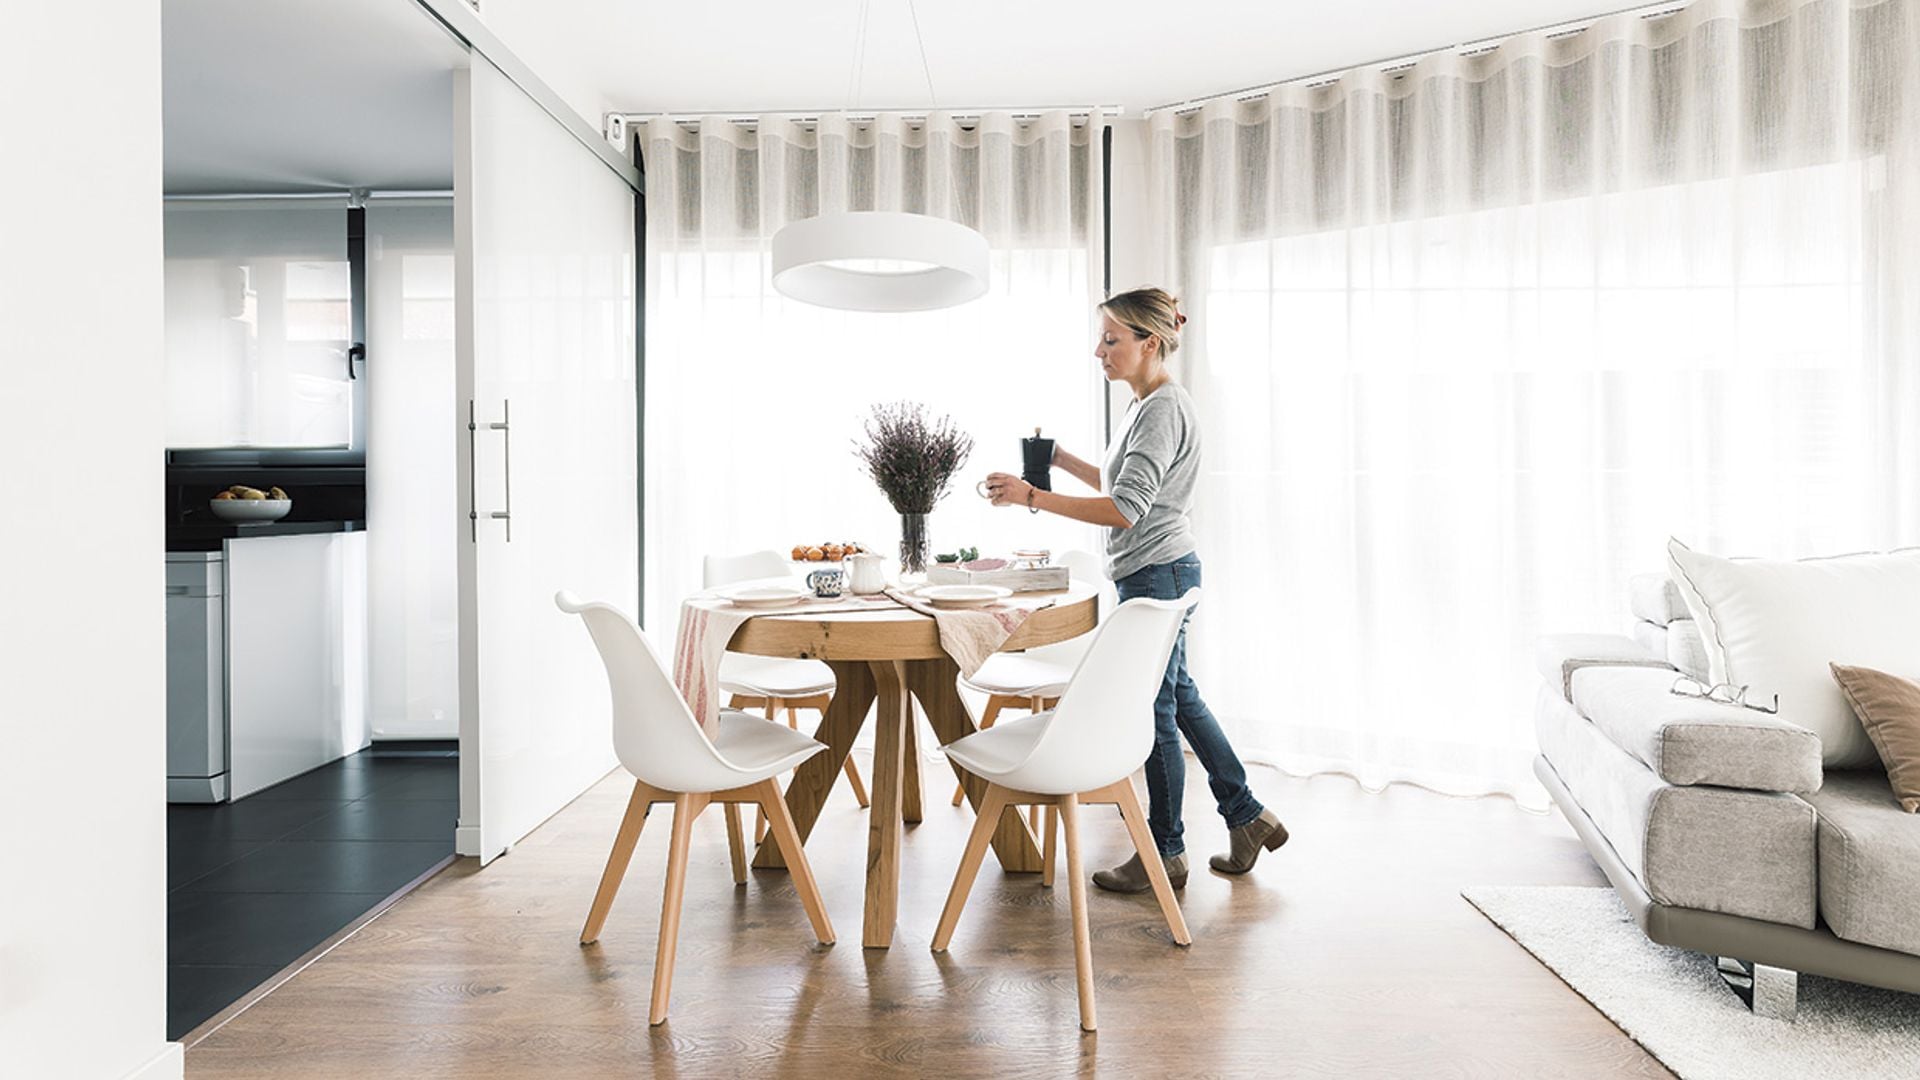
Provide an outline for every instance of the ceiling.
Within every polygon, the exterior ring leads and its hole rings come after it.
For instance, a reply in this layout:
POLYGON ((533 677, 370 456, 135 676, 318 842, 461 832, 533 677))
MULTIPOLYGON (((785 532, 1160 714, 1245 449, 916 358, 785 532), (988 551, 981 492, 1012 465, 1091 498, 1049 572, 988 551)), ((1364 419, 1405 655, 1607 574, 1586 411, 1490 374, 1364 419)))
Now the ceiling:
POLYGON ((482 0, 481 11, 489 26, 592 121, 607 109, 634 112, 733 112, 886 109, 1120 105, 1131 111, 1485 39, 1642 5, 1623 0, 1221 0, 1171 4, 1162 0, 969 0, 856 0, 733 0, 727 3, 644 3, 627 0, 482 0), (866 63, 855 79, 862 8, 867 11, 866 63), (916 12, 933 81, 930 95, 913 29, 916 12))
POLYGON ((412 0, 169 0, 162 6, 164 181, 168 194, 336 191, 350 187, 443 191, 452 187, 452 71, 466 63, 466 52, 412 0))
MULTIPOLYGON (((1310 5, 1290 0, 1209 0, 1181 5, 1143 0, 971 0, 804 0, 733 0, 727 3, 648 3, 635 0, 481 0, 486 26, 597 128, 602 113, 796 111, 1117 105, 1136 115, 1147 108, 1577 20, 1627 6, 1618 0, 1343 0, 1310 5), (917 14, 932 86, 922 68, 913 19, 917 14), (857 62, 865 11, 865 62, 857 62)), ((165 180, 169 193, 249 193, 372 189, 445 190, 452 184, 452 71, 466 63, 466 52, 412 0, 166 0, 163 11, 165 180)))

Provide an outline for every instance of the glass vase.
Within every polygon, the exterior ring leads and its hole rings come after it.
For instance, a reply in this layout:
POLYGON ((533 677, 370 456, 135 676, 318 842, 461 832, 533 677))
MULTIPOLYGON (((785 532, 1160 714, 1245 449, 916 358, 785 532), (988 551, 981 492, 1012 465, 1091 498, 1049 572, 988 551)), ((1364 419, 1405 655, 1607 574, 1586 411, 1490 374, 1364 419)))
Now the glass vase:
POLYGON ((928 560, 929 544, 925 514, 907 513, 901 515, 900 562, 903 575, 924 576, 928 560))

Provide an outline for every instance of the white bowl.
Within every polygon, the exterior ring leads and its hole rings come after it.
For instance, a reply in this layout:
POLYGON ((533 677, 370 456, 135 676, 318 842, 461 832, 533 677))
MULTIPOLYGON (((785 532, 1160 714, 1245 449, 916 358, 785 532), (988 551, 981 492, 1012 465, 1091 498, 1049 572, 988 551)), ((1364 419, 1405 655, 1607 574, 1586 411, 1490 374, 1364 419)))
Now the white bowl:
POLYGON ((920 588, 915 595, 940 608, 977 608, 1005 600, 1012 595, 1012 590, 1004 587, 985 585, 933 585, 920 588))
POLYGON ((244 523, 255 523, 276 521, 284 517, 290 512, 291 500, 249 500, 236 498, 225 500, 218 499, 210 500, 210 508, 215 517, 227 522, 244 523))

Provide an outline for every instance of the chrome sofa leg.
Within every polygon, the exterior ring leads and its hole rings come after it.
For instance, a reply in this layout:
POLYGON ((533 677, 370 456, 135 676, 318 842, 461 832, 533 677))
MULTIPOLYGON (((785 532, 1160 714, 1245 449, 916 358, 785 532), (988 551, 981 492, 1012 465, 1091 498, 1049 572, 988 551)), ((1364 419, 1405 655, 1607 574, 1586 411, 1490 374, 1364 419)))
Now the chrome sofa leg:
POLYGON ((1744 961, 1729 957, 1718 957, 1717 962, 1719 973, 1730 989, 1746 1003, 1754 1015, 1770 1019, 1791 1020, 1796 1016, 1798 973, 1792 970, 1744 961))

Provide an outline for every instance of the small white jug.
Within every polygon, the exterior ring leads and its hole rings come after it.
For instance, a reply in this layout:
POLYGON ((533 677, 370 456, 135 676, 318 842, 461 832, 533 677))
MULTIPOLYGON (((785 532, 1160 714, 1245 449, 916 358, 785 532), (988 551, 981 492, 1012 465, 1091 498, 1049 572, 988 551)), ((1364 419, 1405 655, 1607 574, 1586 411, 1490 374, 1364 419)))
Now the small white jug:
POLYGON ((885 570, 886 559, 882 556, 868 551, 847 556, 844 561, 849 591, 857 595, 870 595, 882 592, 886 589, 885 570))

